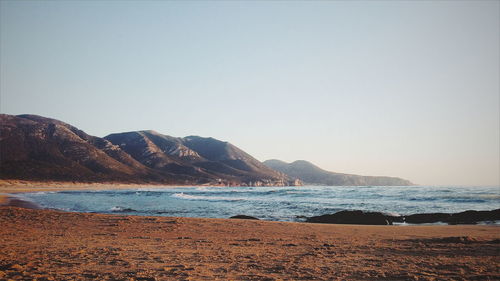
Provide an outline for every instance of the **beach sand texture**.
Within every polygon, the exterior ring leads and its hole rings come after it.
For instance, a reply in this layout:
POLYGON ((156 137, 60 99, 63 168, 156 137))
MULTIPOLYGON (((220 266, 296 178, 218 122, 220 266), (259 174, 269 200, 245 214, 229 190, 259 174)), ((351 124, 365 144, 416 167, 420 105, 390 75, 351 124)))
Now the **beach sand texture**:
POLYGON ((113 183, 94 183, 72 182, 62 182, 48 181, 44 182, 34 181, 10 180, 0 180, 0 193, 17 193, 32 192, 55 191, 82 190, 112 190, 129 189, 152 188, 150 187, 159 188, 170 188, 181 187, 178 185, 165 185, 153 184, 113 183))
POLYGON ((64 212, 49 210, 34 210, 5 206, 0 208, 0 280, 236 280, 500 280, 500 228, 493 226, 377 226, 335 225, 220 219, 154 217, 127 216, 64 212))

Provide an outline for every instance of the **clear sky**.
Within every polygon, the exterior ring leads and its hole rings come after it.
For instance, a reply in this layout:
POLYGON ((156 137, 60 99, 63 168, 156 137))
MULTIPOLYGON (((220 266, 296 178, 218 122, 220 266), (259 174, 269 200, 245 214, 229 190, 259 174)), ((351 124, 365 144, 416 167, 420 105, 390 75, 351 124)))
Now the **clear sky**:
POLYGON ((273 158, 289 161, 300 159, 308 160, 327 170, 367 175, 386 175, 403 177, 419 184, 446 185, 500 185, 500 100, 500 38, 500 1, 239 1, 80 1, 0 1, 0 112, 10 114, 30 113, 63 120, 93 135, 102 136, 115 132, 148 129, 175 136, 199 135, 210 136, 233 143, 262 161, 273 158))

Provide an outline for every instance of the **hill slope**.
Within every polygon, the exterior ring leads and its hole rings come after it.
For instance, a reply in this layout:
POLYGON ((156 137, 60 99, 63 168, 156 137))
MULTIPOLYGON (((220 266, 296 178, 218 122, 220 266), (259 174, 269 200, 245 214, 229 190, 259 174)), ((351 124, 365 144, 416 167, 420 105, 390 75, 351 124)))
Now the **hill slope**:
POLYGON ((267 167, 243 151, 228 143, 211 138, 191 137, 179 138, 163 135, 153 131, 144 131, 121 133, 108 135, 105 139, 89 135, 73 126, 57 120, 34 115, 20 115, 16 116, 0 114, 0 179, 100 182, 106 181, 142 183, 191 184, 271 185, 288 185, 286 176, 267 167))
POLYGON ((213 181, 222 181, 235 184, 243 183, 253 185, 285 185, 287 180, 286 176, 269 168, 248 154, 231 144, 214 139, 195 136, 191 136, 183 138, 177 138, 160 134, 154 131, 138 131, 107 135, 105 139, 118 146, 145 166, 158 170, 209 179, 213 181))
POLYGON ((132 181, 137 178, 141 178, 149 180, 157 180, 161 176, 147 168, 106 140, 88 135, 74 127, 61 121, 34 115, 24 115, 14 116, 1 114, 0 119, 0 178, 40 180, 104 181, 113 180, 132 181))
POLYGON ((274 160, 268 160, 263 162, 264 164, 273 169, 281 172, 293 178, 301 179, 305 184, 313 184, 337 186, 366 186, 370 185, 375 186, 402 186, 413 185, 410 181, 395 177, 375 176, 364 176, 331 172, 322 169, 309 162, 303 160, 299 160, 291 163, 287 163, 282 161, 273 159, 274 160))

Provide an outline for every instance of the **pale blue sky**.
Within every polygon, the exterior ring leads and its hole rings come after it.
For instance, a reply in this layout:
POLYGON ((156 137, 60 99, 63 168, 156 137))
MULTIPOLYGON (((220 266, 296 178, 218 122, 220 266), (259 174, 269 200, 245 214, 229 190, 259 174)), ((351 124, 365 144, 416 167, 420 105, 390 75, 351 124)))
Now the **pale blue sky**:
POLYGON ((418 184, 455 185, 498 185, 500 181, 499 51, 500 1, 331 1, 277 1, 273 2, 259 1, 150 1, 0 1, 0 112, 10 114, 32 113, 63 120, 93 135, 102 136, 115 132, 148 129, 175 136, 197 135, 210 136, 233 143, 261 160, 274 158, 290 161, 303 158, 331 171, 371 175, 388 175, 406 178, 418 184))

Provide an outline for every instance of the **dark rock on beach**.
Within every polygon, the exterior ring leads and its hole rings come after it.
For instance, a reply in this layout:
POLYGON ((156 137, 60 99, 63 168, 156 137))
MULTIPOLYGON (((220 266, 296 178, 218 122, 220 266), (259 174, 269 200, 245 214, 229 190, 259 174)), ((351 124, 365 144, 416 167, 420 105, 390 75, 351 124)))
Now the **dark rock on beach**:
POLYGON ((410 215, 405 217, 405 222, 410 223, 418 224, 421 223, 427 223, 446 222, 451 216, 451 214, 445 213, 428 213, 426 214, 416 214, 410 215))
POLYGON ((243 215, 238 215, 230 217, 232 219, 241 219, 254 220, 258 220, 260 219, 251 216, 243 215))
POLYGON ((452 214, 446 222, 450 224, 475 224, 482 221, 495 221, 500 220, 500 208, 495 210, 487 211, 478 211, 470 210, 458 213, 452 214))
POLYGON ((315 223, 320 223, 343 224, 351 224, 374 225, 392 225, 393 219, 392 221, 391 217, 378 212, 365 212, 357 210, 355 211, 341 211, 334 214, 330 214, 319 216, 311 217, 306 220, 306 222, 315 223))
POLYGON ((318 223, 345 224, 383 225, 391 225, 395 222, 404 222, 412 224, 433 223, 441 222, 451 224, 476 224, 479 222, 500 221, 500 209, 489 211, 477 211, 471 210, 458 213, 432 213, 416 214, 405 216, 392 216, 378 212, 365 212, 357 210, 353 211, 341 211, 334 214, 328 214, 320 216, 309 217, 305 222, 318 223))
POLYGON ((458 213, 440 213, 418 214, 410 215, 405 217, 405 221, 408 223, 432 223, 441 222, 451 224, 475 224, 479 222, 486 221, 495 221, 500 220, 500 209, 489 211, 478 211, 470 210, 458 213))

